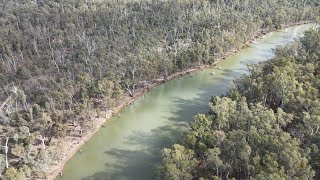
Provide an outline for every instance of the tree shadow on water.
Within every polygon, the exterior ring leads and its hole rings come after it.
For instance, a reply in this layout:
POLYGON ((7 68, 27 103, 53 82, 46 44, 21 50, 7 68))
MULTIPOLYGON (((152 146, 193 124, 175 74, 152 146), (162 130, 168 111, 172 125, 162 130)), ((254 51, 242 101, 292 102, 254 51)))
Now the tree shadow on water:
POLYGON ((125 143, 132 147, 140 147, 135 150, 127 150, 119 149, 115 148, 105 152, 108 156, 117 159, 117 163, 105 163, 106 171, 96 173, 88 177, 82 179, 84 180, 99 180, 110 179, 114 180, 123 179, 137 180, 152 179, 153 172, 156 167, 160 164, 161 160, 161 151, 163 147, 168 147, 172 145, 177 139, 177 134, 182 134, 181 130, 169 125, 167 125, 152 130, 150 133, 138 132, 134 132, 133 134, 126 138, 127 139, 125 143))
POLYGON ((153 172, 157 166, 159 166, 161 162, 161 150, 165 147, 169 147, 178 142, 182 134, 188 130, 188 123, 192 121, 194 115, 198 113, 204 113, 208 112, 209 108, 208 104, 211 97, 223 94, 227 90, 231 80, 230 76, 234 76, 234 71, 227 70, 223 72, 224 76, 221 77, 217 77, 215 86, 208 86, 198 87, 201 89, 200 93, 195 96, 195 98, 190 99, 186 98, 172 97, 171 101, 174 103, 174 109, 170 109, 170 116, 162 118, 167 120, 167 124, 153 129, 149 132, 135 131, 125 138, 124 145, 129 149, 119 148, 114 148, 104 152, 109 157, 116 160, 118 162, 110 161, 110 163, 105 163, 105 170, 84 178, 82 180, 103 180, 107 179, 116 180, 128 179, 133 180, 147 180, 152 179, 153 172))

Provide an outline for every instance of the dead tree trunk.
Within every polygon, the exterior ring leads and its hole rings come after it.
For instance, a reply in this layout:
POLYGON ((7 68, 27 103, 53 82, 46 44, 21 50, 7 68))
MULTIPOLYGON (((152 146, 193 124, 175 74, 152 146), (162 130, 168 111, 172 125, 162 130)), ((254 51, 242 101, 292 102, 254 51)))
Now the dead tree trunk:
POLYGON ((47 148, 46 147, 45 142, 45 136, 41 136, 41 139, 40 139, 42 143, 43 149, 47 148))
POLYGON ((5 149, 5 156, 6 166, 7 170, 9 166, 8 159, 8 151, 9 149, 8 144, 9 138, 10 137, 6 136, 6 142, 4 147, 5 149))

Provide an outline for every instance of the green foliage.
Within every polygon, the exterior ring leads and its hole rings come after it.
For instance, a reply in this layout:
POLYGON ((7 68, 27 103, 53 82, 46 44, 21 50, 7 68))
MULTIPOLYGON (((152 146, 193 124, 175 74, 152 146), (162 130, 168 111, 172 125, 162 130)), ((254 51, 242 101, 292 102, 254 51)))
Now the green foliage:
POLYGON ((163 151, 163 155, 164 159, 163 160, 165 165, 164 168, 165 175, 161 178, 163 179, 192 179, 192 174, 196 166, 197 162, 195 158, 194 157, 194 152, 191 150, 187 149, 184 147, 177 144, 175 145, 174 145, 172 150, 170 149, 166 149, 166 147, 163 151))
POLYGON ((22 180, 26 179, 26 174, 25 176, 24 172, 19 170, 19 171, 14 168, 10 168, 6 170, 3 176, 3 179, 6 180, 22 180))
MULTIPOLYGON (((304 37, 284 47, 278 47, 275 51, 276 56, 269 61, 249 66, 249 74, 235 80, 234 86, 225 97, 214 97, 210 104, 211 109, 209 113, 195 116, 195 121, 190 124, 190 131, 183 136, 181 145, 175 145, 172 150, 166 148, 165 151, 172 151, 178 146, 187 148, 187 152, 195 152, 190 162, 194 162, 193 158, 199 163, 191 169, 191 179, 207 178, 212 179, 216 178, 225 179, 233 178, 238 179, 308 179, 320 177, 319 165, 320 129, 320 96, 318 79, 320 78, 320 65, 319 61, 320 49, 320 29, 306 31, 304 37)), ((175 158, 164 155, 163 161, 164 175, 172 171, 164 167, 177 165, 175 158)))
MULTIPOLYGON (((44 158, 38 158, 37 153, 38 146, 50 146, 57 140, 69 136, 80 136, 94 123, 90 119, 93 113, 109 110, 120 103, 124 96, 128 94, 134 96, 138 89, 141 90, 158 78, 166 78, 174 73, 188 68, 210 64, 222 57, 225 53, 239 48, 244 42, 252 40, 261 30, 265 31, 277 29, 284 25, 288 25, 299 22, 319 20, 319 9, 316 1, 285 0, 238 0, 200 1, 196 0, 134 1, 119 0, 115 1, 44 0, 38 1, 6 0, 0 2, 0 40, 0 104, 5 103, 3 109, 0 109, 0 127, 4 134, 10 138, 9 165, 18 169, 22 167, 27 159, 30 166, 38 162, 37 168, 46 167, 40 165, 44 158), (32 152, 29 158, 20 158, 25 152, 32 152)), ((302 41, 303 46, 310 48, 316 53, 302 52, 306 55, 301 57, 312 61, 302 69, 310 73, 295 79, 290 78, 293 72, 279 69, 260 81, 270 80, 269 84, 251 85, 258 94, 263 87, 265 91, 271 91, 267 86, 277 86, 274 90, 266 96, 266 103, 275 109, 281 104, 286 106, 295 95, 299 93, 309 97, 315 97, 317 89, 310 83, 298 84, 302 80, 306 83, 308 78, 313 78, 315 84, 320 85, 314 73, 320 70, 312 63, 317 61, 319 43, 314 39, 319 36, 312 33, 302 41), (298 85, 301 91, 293 91, 298 85)), ((205 141, 200 143, 193 134, 186 138, 190 147, 198 148, 197 153, 201 150, 213 149, 212 145, 218 146, 227 138, 226 129, 236 124, 228 122, 229 115, 219 111, 218 104, 215 106, 219 115, 216 122, 211 122, 211 117, 199 117, 199 121, 220 126, 217 130, 207 132, 205 141), (216 137, 209 137, 212 132, 216 137)), ((314 118, 318 113, 315 108, 305 115, 305 121, 311 122, 306 130, 311 132, 315 130, 318 119, 314 118)), ((221 108, 232 112, 236 101, 223 101, 221 108)), ((193 171, 184 172, 179 166, 175 168, 182 174, 171 176, 190 178, 193 171)), ((279 126, 284 126, 292 120, 279 118, 279 126)), ((10 169, 7 174, 9 179, 15 177, 17 173, 10 169)), ((44 176, 45 172, 37 169, 33 176, 44 176)), ((44 163, 49 166, 53 159, 47 158, 44 163)), ((259 98, 247 98, 254 102, 261 102, 259 98)), ((304 101, 299 98, 295 101, 304 101)))

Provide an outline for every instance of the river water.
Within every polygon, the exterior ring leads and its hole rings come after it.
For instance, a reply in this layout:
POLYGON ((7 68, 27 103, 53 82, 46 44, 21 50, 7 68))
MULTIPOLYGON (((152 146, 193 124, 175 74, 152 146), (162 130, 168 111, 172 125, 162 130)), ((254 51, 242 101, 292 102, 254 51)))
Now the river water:
POLYGON ((266 35, 261 39, 253 42, 249 47, 242 50, 218 64, 222 69, 220 70, 213 68, 202 71, 191 75, 178 78, 156 87, 140 98, 132 105, 127 107, 121 112, 107 122, 105 128, 101 128, 85 145, 81 147, 82 153, 77 153, 65 166, 63 170, 63 177, 57 177, 58 180, 124 180, 128 179, 133 180, 145 180, 152 179, 152 173, 155 166, 159 165, 161 158, 160 150, 164 147, 168 147, 179 140, 180 135, 187 130, 187 125, 195 114, 208 112, 208 103, 211 97, 223 94, 229 89, 232 84, 233 79, 247 72, 246 64, 256 63, 262 60, 266 60, 273 56, 272 49, 279 45, 284 45, 296 38, 302 35, 305 30, 316 27, 314 23, 287 28, 266 35), (215 75, 209 74, 215 71, 215 75))

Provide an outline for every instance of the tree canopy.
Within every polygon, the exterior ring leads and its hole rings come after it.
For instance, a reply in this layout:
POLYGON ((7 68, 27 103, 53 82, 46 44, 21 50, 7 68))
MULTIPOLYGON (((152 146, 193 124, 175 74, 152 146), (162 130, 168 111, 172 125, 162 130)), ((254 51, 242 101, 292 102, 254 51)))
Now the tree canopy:
MULTIPOLYGON (((226 53, 241 47, 243 43, 251 40, 260 32, 276 29, 299 22, 315 21, 319 19, 319 3, 315 0, 206 0, 173 0, 129 1, 125 0, 109 1, 80 0, 0 0, 0 129, 2 150, 0 154, 0 172, 4 179, 44 178, 51 166, 62 159, 64 153, 56 149, 67 139, 80 137, 91 129, 95 123, 94 117, 117 106, 123 97, 134 96, 136 91, 160 77, 166 78, 173 73, 197 66, 212 64, 226 53)), ((289 74, 296 73, 289 70, 276 72, 268 78, 275 80, 269 83, 289 86, 281 87, 265 95, 266 103, 273 107, 280 103, 286 108, 291 97, 296 92, 291 88, 299 85, 300 80, 305 82, 309 78, 315 78, 311 71, 318 71, 314 64, 310 63, 303 67, 310 73, 292 83, 288 76, 278 80, 278 74, 285 73, 289 74)), ((302 103, 301 107, 309 109, 308 113, 304 113, 304 120, 310 124, 302 124, 310 128, 295 132, 306 138, 313 137, 317 130, 317 109, 312 106, 314 102, 298 98, 294 101, 302 103)), ((304 83, 299 89, 310 88, 302 94, 311 98, 317 95, 312 83, 304 83)), ((181 151, 190 153, 185 157, 194 156, 192 152, 182 147, 176 147, 181 151)), ((211 159, 221 152, 213 148, 210 155, 211 159)), ((309 37, 314 44, 304 43, 312 47, 317 46, 314 37, 309 37)), ((297 148, 296 157, 301 159, 305 158, 297 148)), ((310 56, 304 59, 315 59, 317 54, 310 56)), ((282 127, 288 123, 286 119, 281 121, 282 127)), ((266 84, 256 88, 268 88, 266 84)), ((219 125, 225 128, 225 122, 219 125)), ((292 128, 300 126, 292 124, 292 128)), ((308 165, 303 170, 308 171, 308 165)))
POLYGON ((320 59, 320 29, 305 32, 305 36, 283 47, 278 47, 274 50, 275 56, 271 60, 248 66, 249 74, 236 79, 233 88, 225 95, 218 97, 213 97, 210 103, 210 111, 206 114, 198 114, 190 125, 190 129, 182 138, 180 143, 163 150, 163 163, 160 169, 160 179, 167 179, 289 179, 320 179, 320 156, 319 152, 320 144, 320 98, 320 59), (188 164, 187 168, 180 164, 188 164))

